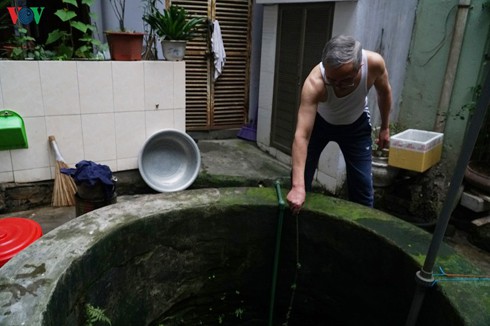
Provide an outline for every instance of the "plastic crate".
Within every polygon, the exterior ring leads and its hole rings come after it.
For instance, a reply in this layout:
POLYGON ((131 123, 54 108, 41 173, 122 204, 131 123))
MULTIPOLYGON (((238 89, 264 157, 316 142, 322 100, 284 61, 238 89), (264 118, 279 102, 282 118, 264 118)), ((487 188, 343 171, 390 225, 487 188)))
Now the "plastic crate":
POLYGON ((440 133, 414 129, 409 129, 390 137, 390 146, 388 164, 392 166, 418 172, 424 172, 440 161, 442 150, 443 133, 440 133))

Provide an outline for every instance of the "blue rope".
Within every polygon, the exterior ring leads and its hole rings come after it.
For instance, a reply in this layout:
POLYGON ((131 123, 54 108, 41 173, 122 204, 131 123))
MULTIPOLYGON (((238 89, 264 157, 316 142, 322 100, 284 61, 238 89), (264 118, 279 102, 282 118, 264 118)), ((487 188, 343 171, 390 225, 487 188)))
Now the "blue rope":
MULTIPOLYGON (((451 274, 447 274, 443 269, 443 268, 439 266, 440 273, 438 274, 433 274, 433 276, 436 276, 445 277, 443 278, 436 279, 432 282, 431 286, 435 286, 438 282, 464 282, 485 281, 490 281, 490 276, 470 275, 466 276, 458 277, 451 276, 451 274)), ((460 274, 453 274, 456 275, 462 275, 460 274)))

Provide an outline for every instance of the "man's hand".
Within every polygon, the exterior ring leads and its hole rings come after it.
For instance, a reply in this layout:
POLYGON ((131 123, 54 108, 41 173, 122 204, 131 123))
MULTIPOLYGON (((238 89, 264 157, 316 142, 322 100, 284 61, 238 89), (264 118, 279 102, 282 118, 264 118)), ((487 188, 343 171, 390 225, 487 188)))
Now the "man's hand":
POLYGON ((293 187, 290 191, 287 196, 287 201, 289 206, 291 210, 294 215, 297 215, 301 209, 303 205, 305 200, 306 194, 304 187, 293 187))
POLYGON ((389 148, 390 135, 390 131, 389 128, 385 128, 380 130, 378 138, 376 141, 379 150, 380 150, 384 148, 389 148))

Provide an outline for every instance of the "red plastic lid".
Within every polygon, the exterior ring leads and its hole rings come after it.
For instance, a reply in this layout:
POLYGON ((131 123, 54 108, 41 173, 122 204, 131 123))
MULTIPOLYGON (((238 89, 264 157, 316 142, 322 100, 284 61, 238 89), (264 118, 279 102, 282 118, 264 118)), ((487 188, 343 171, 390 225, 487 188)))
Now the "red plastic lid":
POLYGON ((36 222, 26 218, 14 217, 0 218, 0 267, 2 266, 14 256, 29 245, 42 236, 42 227, 36 222))

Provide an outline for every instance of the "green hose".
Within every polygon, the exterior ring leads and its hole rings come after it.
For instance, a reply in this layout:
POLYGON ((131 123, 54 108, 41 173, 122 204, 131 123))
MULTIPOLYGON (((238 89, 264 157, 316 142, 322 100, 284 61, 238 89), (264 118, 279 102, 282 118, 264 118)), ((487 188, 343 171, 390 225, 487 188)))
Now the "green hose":
POLYGON ((271 326, 273 325, 273 321, 275 298, 276 288, 278 267, 280 250, 282 229, 284 216, 285 204, 284 200, 283 200, 279 181, 275 181, 275 185, 279 208, 279 212, 277 228, 276 235, 276 243, 274 257, 273 271, 272 276, 271 295, 270 299, 269 320, 268 325, 271 326))

